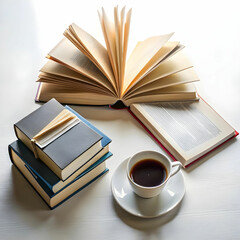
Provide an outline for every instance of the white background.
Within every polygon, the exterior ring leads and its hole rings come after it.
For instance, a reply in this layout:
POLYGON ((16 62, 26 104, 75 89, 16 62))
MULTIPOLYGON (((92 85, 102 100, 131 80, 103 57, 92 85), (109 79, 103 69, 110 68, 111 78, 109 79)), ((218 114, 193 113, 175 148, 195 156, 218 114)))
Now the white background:
POLYGON ((110 148, 114 155, 107 163, 109 172, 96 182, 51 212, 47 206, 15 168, 11 164, 8 154, 7 145, 15 140, 13 124, 38 107, 34 100, 37 88, 36 80, 39 70, 44 63, 46 55, 62 37, 62 33, 69 24, 76 23, 102 42, 101 28, 98 20, 97 9, 104 5, 109 13, 116 4, 122 6, 127 3, 128 8, 133 7, 133 11, 130 34, 130 50, 139 41, 151 36, 175 31, 174 39, 186 46, 187 54, 191 59, 201 80, 197 85, 199 94, 236 129, 240 131, 240 114, 239 110, 240 100, 240 19, 238 1, 179 1, 175 0, 161 1, 53 1, 0 0, 0 99, 1 103, 0 126, 0 230, 0 239, 169 239, 240 239, 240 150, 238 137, 217 151, 188 169, 183 171, 186 185, 186 195, 178 208, 164 216, 154 219, 141 219, 130 215, 120 208, 113 199, 110 188, 111 178, 116 168, 125 159, 140 150, 153 150, 162 151, 134 119, 124 110, 112 110, 107 107, 72 106, 77 111, 108 135, 112 140, 110 148))

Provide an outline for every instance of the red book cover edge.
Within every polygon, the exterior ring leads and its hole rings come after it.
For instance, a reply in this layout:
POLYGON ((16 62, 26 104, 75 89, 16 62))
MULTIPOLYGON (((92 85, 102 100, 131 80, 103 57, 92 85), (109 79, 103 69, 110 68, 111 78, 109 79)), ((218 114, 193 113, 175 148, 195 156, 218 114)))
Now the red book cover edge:
MULTIPOLYGON (((174 161, 177 161, 177 159, 170 153, 168 149, 166 149, 163 145, 150 131, 141 121, 141 120, 136 117, 134 113, 129 109, 131 108, 127 108, 128 111, 140 124, 148 133, 161 147, 174 161)), ((189 167, 191 165, 196 162, 200 160, 212 152, 219 148, 226 143, 240 134, 235 130, 235 135, 225 141, 211 150, 200 157, 192 162, 186 165, 185 168, 189 167)), ((202 100, 205 102, 203 99, 202 100)), ((216 112, 214 109, 213 110, 216 112)), ((220 116, 219 113, 218 115, 220 116)))

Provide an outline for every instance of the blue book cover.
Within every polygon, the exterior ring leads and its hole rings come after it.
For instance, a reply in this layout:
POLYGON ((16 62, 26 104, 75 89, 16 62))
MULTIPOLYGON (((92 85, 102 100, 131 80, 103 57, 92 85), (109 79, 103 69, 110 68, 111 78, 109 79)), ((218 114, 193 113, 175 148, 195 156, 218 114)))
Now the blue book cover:
MULTIPOLYGON (((55 174, 40 160, 35 158, 33 152, 26 147, 20 140, 16 140, 16 141, 9 145, 9 151, 13 150, 22 160, 31 171, 35 175, 41 180, 50 191, 51 192, 56 193, 68 185, 77 178, 78 178, 80 174, 79 173, 75 178, 73 174, 73 179, 70 178, 64 181, 63 181, 55 174)), ((86 164, 86 166, 84 166, 84 170, 81 174, 83 174, 94 166, 94 164, 100 163, 105 160, 109 158, 113 154, 110 152, 105 153, 101 158, 94 161, 93 166, 90 161, 89 163, 91 164, 86 164)))
POLYGON ((75 194, 87 186, 108 171, 105 165, 105 160, 112 154, 110 153, 106 154, 101 158, 93 164, 77 177, 70 183, 60 190, 59 192, 55 193, 50 190, 48 185, 33 171, 33 166, 31 163, 35 158, 31 151, 19 140, 18 140, 9 145, 9 153, 11 160, 20 172, 29 182, 37 192, 48 205, 52 209, 58 206, 75 194), (58 195, 61 196, 60 199, 55 201, 58 197, 58 195), (64 192, 68 188, 72 189, 69 191, 64 192), (70 194, 67 193, 70 192, 70 194))

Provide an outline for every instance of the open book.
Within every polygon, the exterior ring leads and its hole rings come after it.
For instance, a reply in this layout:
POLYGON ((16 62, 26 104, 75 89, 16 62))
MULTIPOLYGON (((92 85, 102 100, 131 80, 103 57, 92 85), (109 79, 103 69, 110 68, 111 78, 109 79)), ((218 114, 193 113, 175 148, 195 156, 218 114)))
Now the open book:
POLYGON ((125 7, 120 10, 115 6, 113 22, 108 18, 103 8, 99 15, 100 22, 106 46, 106 48, 93 37, 74 23, 70 25, 64 33, 64 38, 51 50, 47 56, 49 60, 40 71, 38 82, 41 82, 36 98, 37 101, 47 101, 54 97, 60 102, 71 104, 104 105, 112 105, 120 100, 127 106, 139 102, 168 101, 191 100, 197 99, 196 90, 192 82, 199 80, 192 65, 182 51, 183 47, 178 41, 169 41, 173 33, 148 38, 138 43, 127 60, 127 49, 129 36, 131 13, 131 9, 127 12, 125 7))
POLYGON ((129 110, 153 137, 169 154, 174 160, 180 161, 183 165, 185 167, 209 153, 230 139, 238 135, 238 132, 236 131, 202 99, 200 97, 199 101, 177 102, 166 102, 142 103, 132 104, 129 110))

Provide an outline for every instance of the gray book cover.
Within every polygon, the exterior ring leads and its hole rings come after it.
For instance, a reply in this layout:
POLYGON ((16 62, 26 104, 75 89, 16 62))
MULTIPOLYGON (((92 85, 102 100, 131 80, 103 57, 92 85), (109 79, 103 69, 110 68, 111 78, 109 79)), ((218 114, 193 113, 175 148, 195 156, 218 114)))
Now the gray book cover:
MULTIPOLYGON (((43 152, 62 170, 70 164, 77 158, 80 156, 92 146, 101 140, 102 136, 97 133, 83 122, 82 121, 69 130, 58 138, 42 149, 43 152)), ((17 129, 21 131, 27 138, 27 141, 31 141, 32 138, 50 122, 65 108, 56 100, 52 99, 46 103, 30 114, 15 124, 14 127, 16 134, 18 138, 17 129)))

